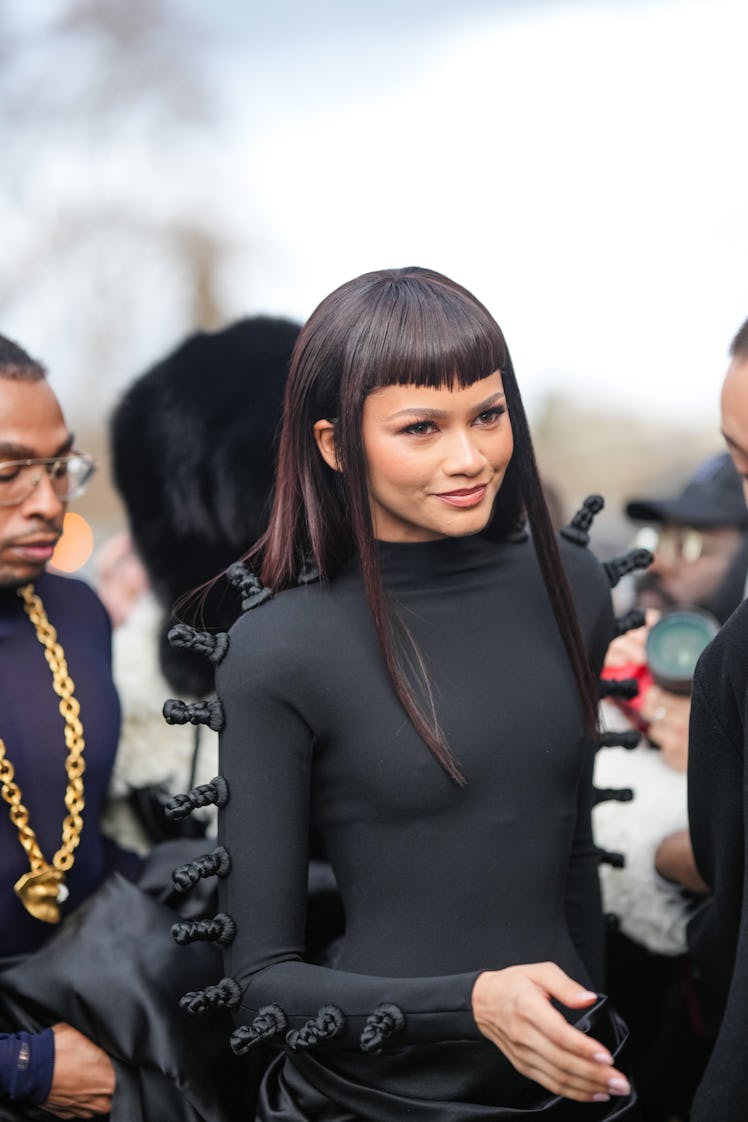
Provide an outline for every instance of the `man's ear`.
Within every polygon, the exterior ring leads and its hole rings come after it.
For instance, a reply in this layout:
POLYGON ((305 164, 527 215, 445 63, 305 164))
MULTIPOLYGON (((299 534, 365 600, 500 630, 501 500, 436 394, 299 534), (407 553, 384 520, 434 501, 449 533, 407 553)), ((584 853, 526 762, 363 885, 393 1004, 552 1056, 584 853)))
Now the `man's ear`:
POLYGON ((314 434, 316 443, 322 457, 330 468, 336 471, 340 470, 335 445, 335 424, 325 418, 314 423, 314 434))

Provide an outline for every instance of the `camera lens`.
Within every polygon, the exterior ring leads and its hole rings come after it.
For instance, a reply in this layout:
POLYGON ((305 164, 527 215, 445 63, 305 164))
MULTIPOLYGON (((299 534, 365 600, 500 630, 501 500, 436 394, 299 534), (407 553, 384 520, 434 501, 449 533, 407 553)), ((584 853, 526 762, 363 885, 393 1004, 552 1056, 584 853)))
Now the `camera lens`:
POLYGON ((655 683, 664 689, 677 694, 690 694, 694 670, 700 654, 719 630, 718 621, 708 613, 695 609, 677 609, 665 613, 649 632, 646 643, 646 658, 655 683))

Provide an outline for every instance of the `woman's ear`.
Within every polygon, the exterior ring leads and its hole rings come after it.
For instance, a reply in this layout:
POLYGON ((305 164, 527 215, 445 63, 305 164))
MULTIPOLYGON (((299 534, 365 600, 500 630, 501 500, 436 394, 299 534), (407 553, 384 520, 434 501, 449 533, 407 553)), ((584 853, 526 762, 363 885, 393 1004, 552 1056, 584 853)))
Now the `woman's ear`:
POLYGON ((333 422, 323 419, 314 423, 314 434, 316 443, 322 457, 330 468, 336 471, 340 471, 335 446, 335 426, 333 422))

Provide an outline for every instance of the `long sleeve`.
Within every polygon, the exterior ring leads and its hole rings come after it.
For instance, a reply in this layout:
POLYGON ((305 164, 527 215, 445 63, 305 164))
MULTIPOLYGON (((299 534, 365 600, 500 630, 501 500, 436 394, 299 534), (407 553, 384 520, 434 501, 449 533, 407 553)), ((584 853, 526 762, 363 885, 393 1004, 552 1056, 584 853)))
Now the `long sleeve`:
MULTIPOLYGON (((602 989, 605 970, 605 942, 599 869, 599 856, 593 835, 592 820, 594 759, 595 745, 589 744, 578 788, 577 801, 577 816, 567 886, 567 917, 572 938, 582 959, 588 968, 595 986, 602 989)), ((569 575, 592 673, 596 677, 600 675, 607 648, 615 632, 615 621, 608 583, 599 566, 589 564, 591 559, 587 551, 565 544, 563 554, 569 575)))
POLYGON ((13 1034, 0 1033, 0 1095, 13 1101, 40 1104, 48 1098, 54 1067, 54 1035, 50 1028, 38 1033, 21 1032, 13 1034))
POLYGON ((356 1043, 370 1015, 383 1003, 395 1004, 404 1014, 407 1028, 397 1040, 424 1041, 479 1037, 469 1002, 477 971, 445 977, 379 978, 311 965, 303 961, 312 755, 315 749, 312 731, 291 704, 279 694, 278 682, 287 680, 292 669, 258 653, 249 633, 253 620, 245 618, 232 635, 231 651, 219 672, 217 684, 226 719, 220 747, 221 770, 229 785, 229 803, 219 816, 219 840, 231 854, 231 872, 220 888, 221 909, 236 922, 236 937, 224 955, 228 974, 237 980, 242 990, 239 1021, 250 1024, 261 1008, 278 1004, 294 1029, 315 1018, 323 1006, 336 1005, 347 1021, 339 1040, 356 1043))
POLYGON ((688 931, 689 945, 702 966, 710 1005, 720 1011, 724 1006, 730 984, 742 908, 743 814, 744 761, 739 721, 732 690, 718 647, 700 662, 692 695, 689 737, 688 795, 690 829, 696 865, 712 892, 690 923, 688 931))
POLYGON ((592 775, 594 764, 594 750, 590 747, 579 785, 577 819, 567 883, 566 906, 567 918, 572 939, 582 960, 588 968, 594 985, 598 990, 603 987, 605 956, 601 893, 598 870, 599 859, 592 832, 591 813, 593 788, 592 775))

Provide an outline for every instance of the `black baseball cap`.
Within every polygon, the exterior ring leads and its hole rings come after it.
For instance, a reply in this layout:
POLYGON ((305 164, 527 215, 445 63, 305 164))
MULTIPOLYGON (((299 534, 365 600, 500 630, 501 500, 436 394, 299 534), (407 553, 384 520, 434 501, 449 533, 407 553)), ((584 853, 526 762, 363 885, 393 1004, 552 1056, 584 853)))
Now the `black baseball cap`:
POLYGON ((748 528, 748 511, 741 478, 736 471, 729 454, 723 453, 702 463, 684 489, 678 496, 671 498, 637 498, 628 502, 625 509, 628 517, 634 521, 654 523, 666 522, 700 529, 732 527, 743 530, 748 528))

